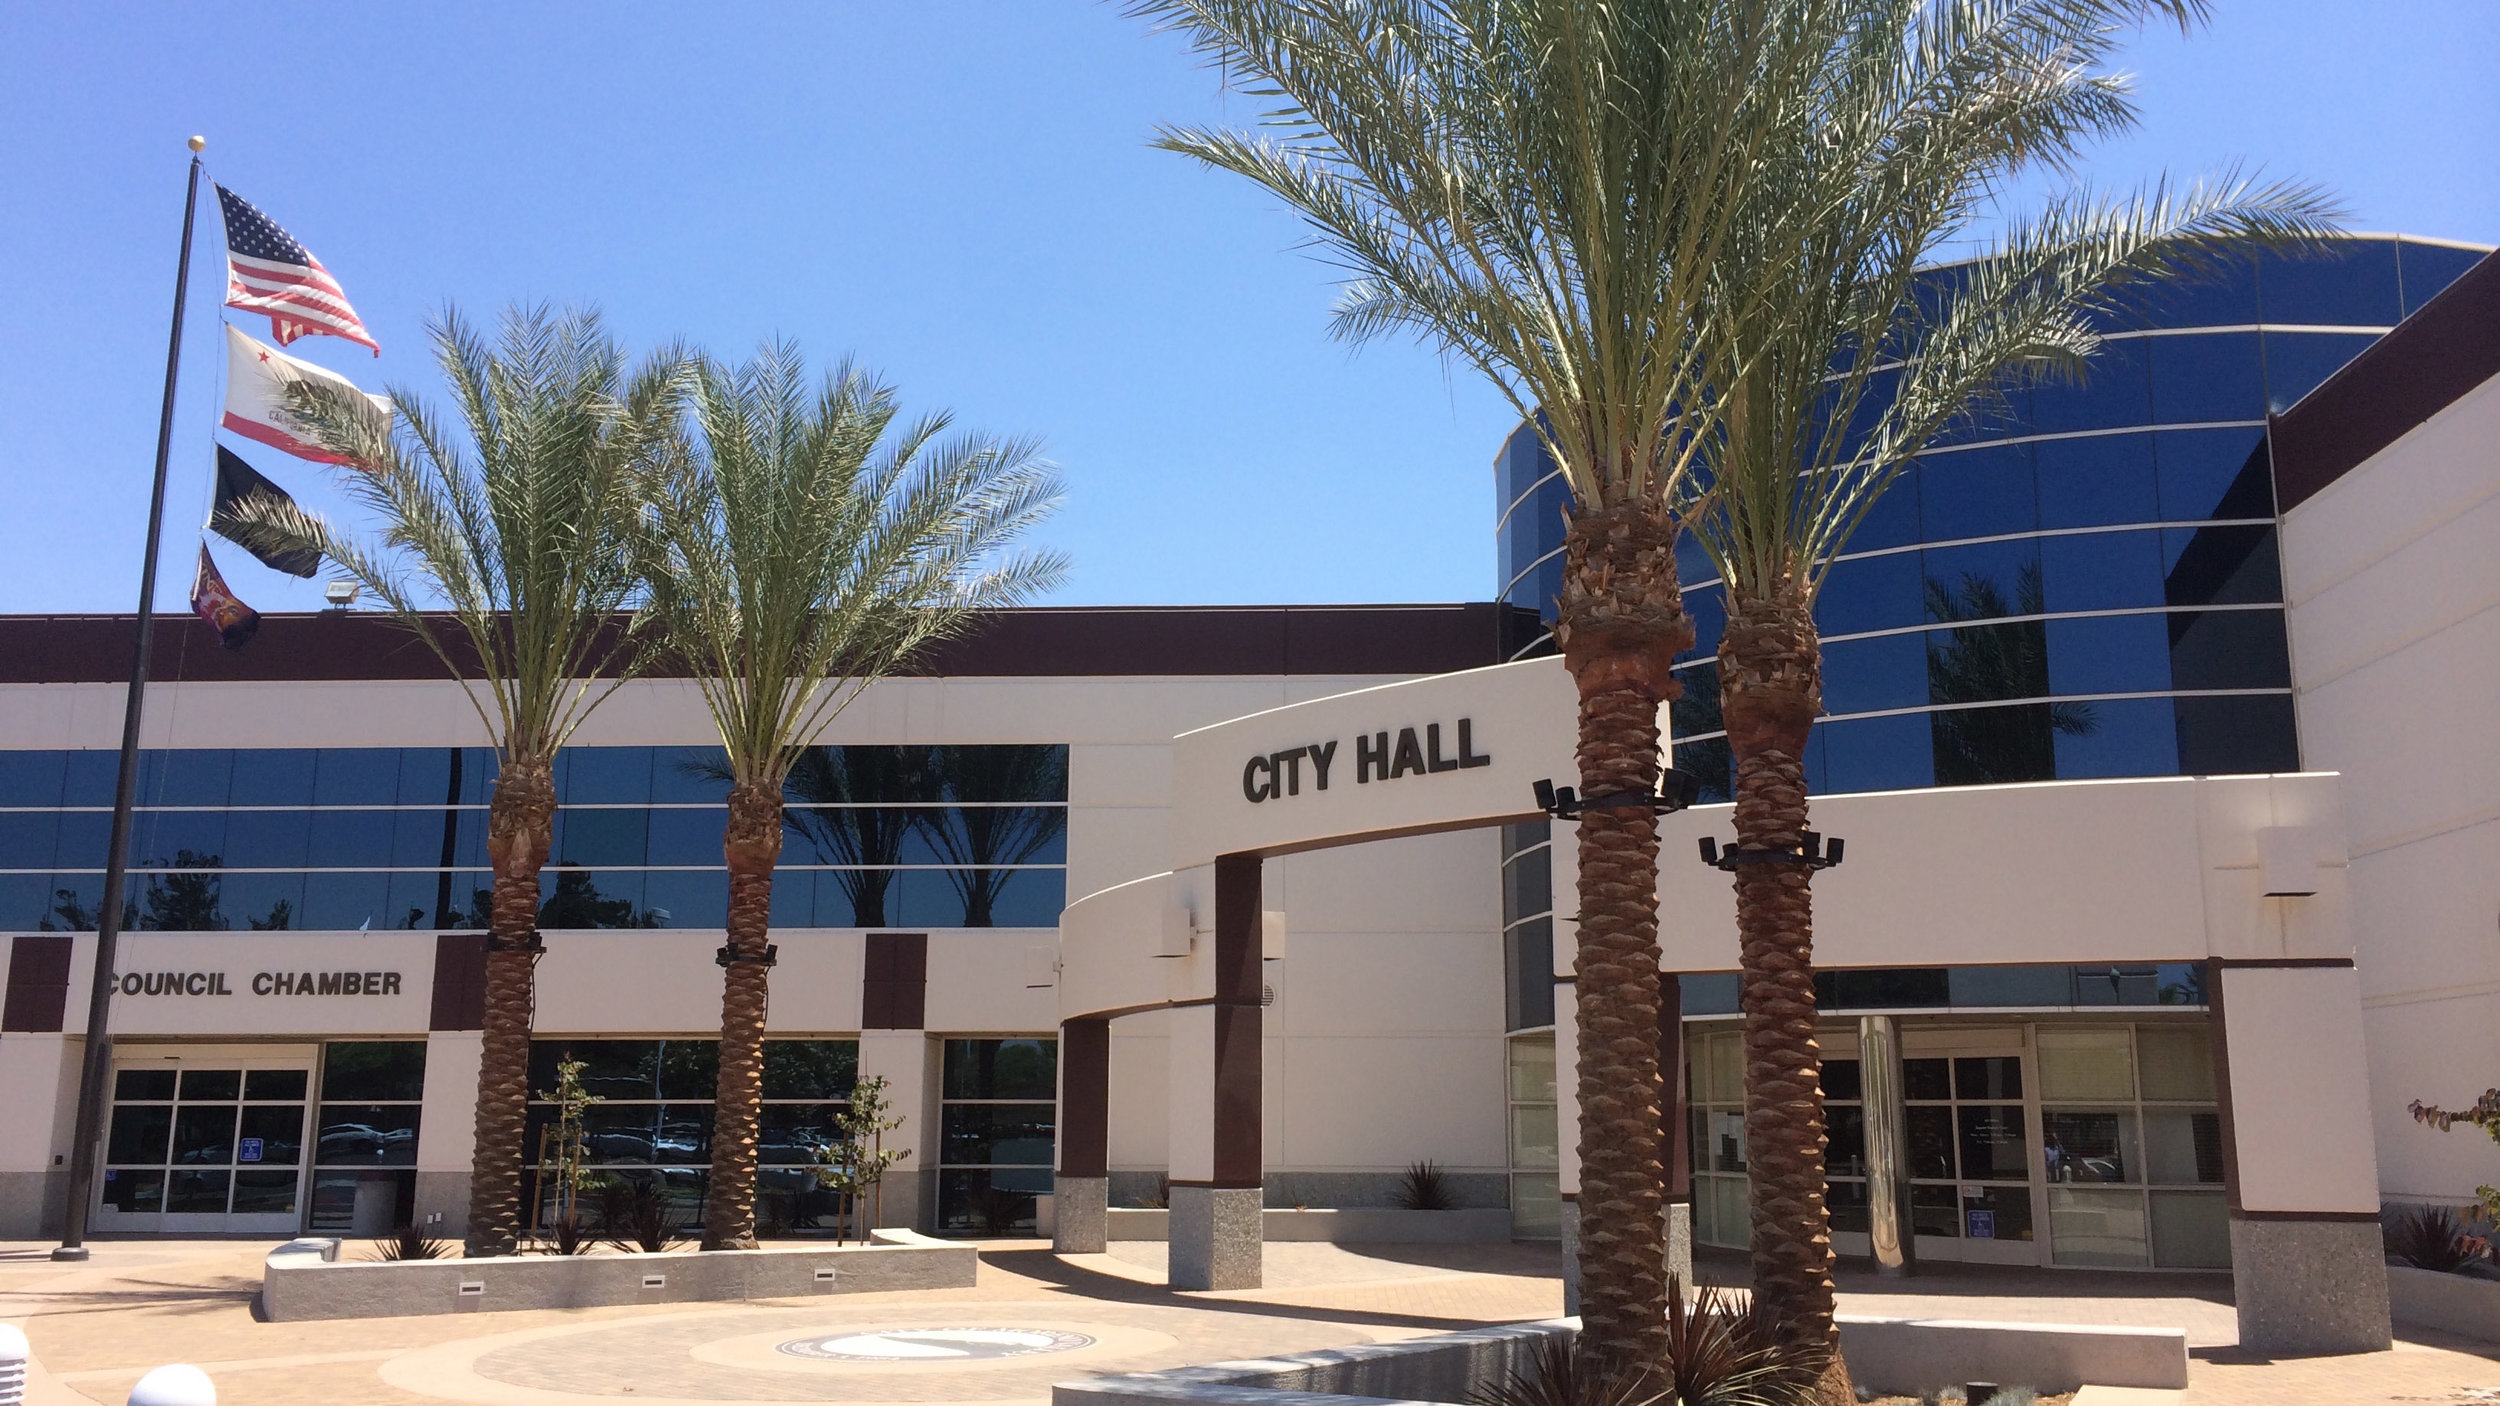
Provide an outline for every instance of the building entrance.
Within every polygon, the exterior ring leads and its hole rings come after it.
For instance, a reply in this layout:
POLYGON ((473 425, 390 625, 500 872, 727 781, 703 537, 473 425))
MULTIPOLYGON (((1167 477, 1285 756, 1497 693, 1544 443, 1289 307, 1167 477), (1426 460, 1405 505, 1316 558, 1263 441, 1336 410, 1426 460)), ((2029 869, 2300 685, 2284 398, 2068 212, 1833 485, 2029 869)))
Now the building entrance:
POLYGON ((317 1051, 313 1046, 197 1047, 169 1053, 142 1046, 116 1050, 106 1156, 93 1223, 99 1231, 187 1234, 295 1234, 301 1222, 309 1098, 317 1051))

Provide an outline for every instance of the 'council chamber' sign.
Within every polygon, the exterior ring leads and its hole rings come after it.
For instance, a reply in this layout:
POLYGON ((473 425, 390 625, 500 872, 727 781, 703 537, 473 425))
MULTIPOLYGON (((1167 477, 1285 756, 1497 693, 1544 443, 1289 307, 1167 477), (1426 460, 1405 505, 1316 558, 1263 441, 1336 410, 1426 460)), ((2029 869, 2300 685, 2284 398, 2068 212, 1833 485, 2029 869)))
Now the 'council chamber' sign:
MULTIPOLYGON (((249 990, 255 996, 396 996, 402 993, 403 973, 395 970, 368 971, 258 971, 249 978, 249 990)), ((225 997, 237 994, 226 971, 193 971, 127 972, 117 976, 119 994, 130 996, 225 997)))

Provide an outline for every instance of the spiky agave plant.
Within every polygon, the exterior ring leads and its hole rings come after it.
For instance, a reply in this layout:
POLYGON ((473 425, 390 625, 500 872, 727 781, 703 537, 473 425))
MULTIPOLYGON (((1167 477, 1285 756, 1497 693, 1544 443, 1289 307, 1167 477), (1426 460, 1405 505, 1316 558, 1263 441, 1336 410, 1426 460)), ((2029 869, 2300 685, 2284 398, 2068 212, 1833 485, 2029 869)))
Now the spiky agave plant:
MULTIPOLYGON (((1835 1349, 1813 978, 1804 749, 1820 707, 1820 645, 1812 611, 1837 553, 1902 467, 1954 418, 1980 412, 2010 379, 2085 372, 2105 317, 2128 283, 2220 260, 2243 242, 2298 243, 2326 234, 2334 210, 2314 188, 2226 175, 2176 194, 2164 182, 2121 200, 2079 191, 2010 217, 1999 194, 2034 170, 2065 171, 2085 142, 2132 125, 2127 82, 2106 67, 2123 35, 2147 18, 2194 24, 2204 0, 1833 0, 1852 17, 1815 93, 1813 139, 1779 150, 1715 274, 1727 304, 1698 325, 1720 414, 1683 504, 1693 533, 1726 583, 1726 624, 1717 659, 1719 706, 1734 764, 1738 847, 1765 860, 1734 866, 1742 965, 1753 1278, 1760 1304, 1794 1342, 1835 1349), (1939 269, 1930 262, 1986 221, 2002 220, 1977 257, 1939 269)), ((1826 1396, 1845 1397, 1848 1383, 1836 1357, 1826 1396)))
POLYGON ((594 315, 522 307, 507 313, 492 344, 453 310, 431 324, 437 360, 457 407, 456 423, 439 418, 409 390, 393 388, 396 429, 364 397, 306 380, 290 386, 289 410, 342 461, 346 493, 380 524, 370 539, 265 496, 244 500, 230 524, 255 546, 316 550, 387 608, 457 679, 500 760, 487 821, 493 880, 467 1241, 470 1256, 512 1254, 518 1232, 541 870, 548 856, 556 807, 553 764, 559 748, 640 661, 623 617, 637 590, 633 553, 642 484, 672 444, 679 363, 663 354, 634 369, 594 315))

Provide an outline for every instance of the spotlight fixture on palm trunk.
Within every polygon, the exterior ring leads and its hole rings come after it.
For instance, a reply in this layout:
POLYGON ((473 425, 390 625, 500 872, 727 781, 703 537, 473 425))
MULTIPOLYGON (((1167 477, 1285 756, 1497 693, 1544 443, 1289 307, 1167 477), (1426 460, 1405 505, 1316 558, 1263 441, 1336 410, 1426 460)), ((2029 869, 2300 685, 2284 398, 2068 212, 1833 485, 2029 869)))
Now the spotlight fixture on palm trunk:
POLYGON ((1699 841, 1699 851, 1704 864, 1732 873, 1741 865, 1752 863, 1802 864, 1815 870, 1838 866, 1844 858, 1845 840, 1834 836, 1827 841, 1819 832, 1805 831, 1799 848, 1767 848, 1747 849, 1732 847, 1723 852, 1715 838, 1704 836, 1699 841))
POLYGON ((1556 787, 1550 779, 1540 779, 1532 784, 1539 809, 1558 820, 1577 820, 1588 810, 1614 808, 1645 808, 1655 815, 1670 814, 1687 809, 1697 800, 1700 788, 1699 776, 1670 768, 1662 771, 1656 792, 1629 790, 1582 798, 1570 786, 1556 787))

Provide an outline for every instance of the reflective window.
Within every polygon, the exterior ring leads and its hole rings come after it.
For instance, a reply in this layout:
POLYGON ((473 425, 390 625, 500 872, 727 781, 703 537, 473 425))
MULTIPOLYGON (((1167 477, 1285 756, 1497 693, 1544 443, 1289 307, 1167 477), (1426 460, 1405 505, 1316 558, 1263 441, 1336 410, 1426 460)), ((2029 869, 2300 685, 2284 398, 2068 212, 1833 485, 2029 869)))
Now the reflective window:
POLYGON ((1725 629, 1724 587, 1712 585, 1686 591, 1683 596, 1684 607, 1695 628, 1695 645, 1677 656, 1678 661, 1715 657, 1725 629))
POLYGON ((2051 529, 2129 524, 2155 520, 2158 510, 2152 435, 2122 434, 2035 443, 2042 527, 2051 529))
POLYGON ((2165 618, 2155 614, 2054 619, 2045 623, 2049 692, 2054 695, 2164 691, 2170 687, 2170 642, 2165 618))
POLYGON ((2390 327, 2402 317, 2397 241, 2380 239, 2338 240, 2328 246, 2254 252, 2264 321, 2278 324, 2390 327))
POLYGON ((61 805, 75 807, 109 807, 114 805, 118 770, 118 753, 99 749, 68 752, 65 761, 65 784, 61 805))
POLYGON ((2032 428, 2035 433, 2047 434, 2145 424, 2151 420, 2151 391, 2148 359, 2142 338, 2104 342, 2078 381, 2050 381, 2032 387, 2032 428))
POLYGON ((643 805, 651 800, 653 756, 652 749, 641 747, 573 747, 564 749, 559 760, 558 782, 560 803, 567 806, 613 805, 643 805))
POLYGON ((1815 606, 1818 629, 1827 637, 1919 624, 1923 610, 1919 552, 1905 552, 1835 562, 1815 606))
POLYGON ((1842 546, 1845 551, 1860 552, 1910 545, 1920 540, 1921 498, 1919 465, 1905 465, 1868 506, 1855 531, 1842 546))
POLYGON ((50 807, 62 804, 63 780, 67 754, 54 750, 0 751, 0 807, 50 807))
POLYGON ((1942 785, 1998 784, 2054 779, 2054 737, 2058 732, 2093 727, 2092 704, 2046 703, 1942 710, 1929 714, 1936 783, 1942 785))
POLYGON ((2182 424, 2261 419, 2265 412, 2267 379, 2256 333, 2219 333, 2145 338, 2150 363, 2154 423, 2182 424))
POLYGON ((2376 340, 2373 335, 2269 332, 2265 335, 2267 408, 2276 414, 2288 409, 2376 340))
POLYGON ((2180 690, 2290 688, 2290 675, 2283 616, 2278 610, 2175 612, 2166 617, 2171 639, 2173 685, 2180 690))
POLYGON ((224 806, 229 803, 234 755, 230 750, 185 749, 142 753, 136 804, 167 806, 224 806))
POLYGON ((2404 309, 2407 315, 2421 307, 2487 255, 2482 251, 2411 242, 2399 242, 2399 259, 2404 309))
POLYGON ((1923 600, 1927 620, 1949 622, 2041 613, 2043 607, 2039 538, 2025 538, 1924 550, 1922 554, 1925 576, 1923 600))
POLYGON ((1036 1196, 1050 1191, 1055 1138, 1056 1041, 1048 1037, 945 1041, 943 1053, 938 1225, 953 1233, 997 1235, 1032 1231, 1036 1196))
POLYGON ((2154 531, 2121 531, 2050 536, 2038 540, 2042 567, 2042 609, 2058 612, 2160 607, 2166 603, 2163 535, 2154 531))
POLYGON ((1906 634, 1836 642, 1825 646, 1823 662, 1824 709, 1830 714, 1847 714, 1919 706, 1929 700, 1927 653, 1922 635, 1906 634))
POLYGON ((1912 714, 1891 717, 1853 719, 1822 723, 1814 730, 1821 753, 1823 775, 1814 789, 1834 794, 1922 787, 1935 784, 1937 779, 1926 744, 1929 723, 1926 715, 1912 714))
POLYGON ((1973 448, 1928 456, 1919 461, 1918 472, 1922 486, 1922 529, 1926 541, 2032 532, 2040 525, 2031 445, 2017 444, 1973 448))
POLYGON ((2196 775, 2280 773, 2300 769, 2292 700, 2288 695, 2267 696, 2182 697, 2173 700, 2179 748, 2179 773, 2196 775))
POLYGON ((2165 560, 2165 600, 2177 606, 2274 603, 2283 599, 2276 532, 2272 526, 2216 526, 2193 529, 2166 529, 2162 535, 2165 560))
POLYGON ((2111 323, 2118 328, 2164 327, 2244 326, 2260 322, 2257 271, 2252 261, 2241 258, 2213 262, 2202 267, 2175 269, 2156 283, 2147 283, 2122 291, 2118 300, 2125 312, 2111 323))
POLYGON ((319 806, 390 806, 397 800, 399 757, 398 749, 321 748, 314 776, 312 803, 319 806))
POLYGON ((2274 515, 2272 488, 2263 430, 2254 428, 2166 431, 2153 436, 2159 486, 2159 518, 2175 522, 2224 519, 2268 518, 2274 515))
MULTIPOLYGON (((238 756, 232 776, 231 803, 236 806, 304 806, 314 802, 314 779, 318 754, 308 749, 254 749, 238 756)), ((110 804, 109 790, 104 804, 110 804)))

